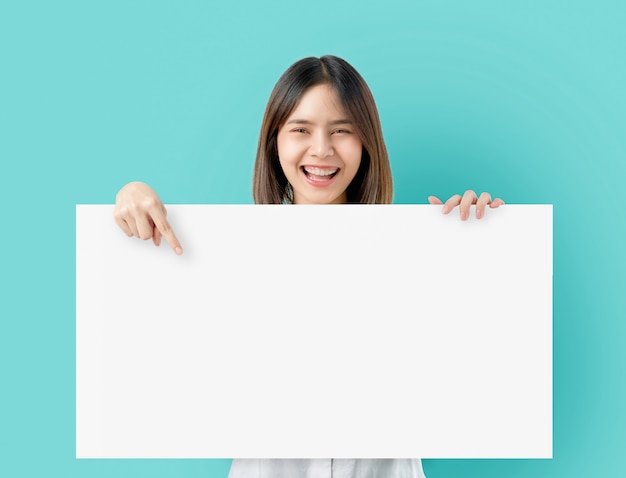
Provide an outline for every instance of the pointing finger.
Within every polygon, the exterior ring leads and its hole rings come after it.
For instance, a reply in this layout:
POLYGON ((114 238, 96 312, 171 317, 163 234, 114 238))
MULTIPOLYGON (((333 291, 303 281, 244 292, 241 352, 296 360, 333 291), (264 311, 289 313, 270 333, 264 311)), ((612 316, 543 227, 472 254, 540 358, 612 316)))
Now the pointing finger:
POLYGON ((182 247, 169 223, 165 219, 164 222, 157 224, 157 228, 167 242, 177 255, 181 255, 183 252, 182 247))
MULTIPOLYGON (((155 205, 151 210, 151 216, 155 226, 159 233, 166 241, 175 252, 176 254, 181 255, 183 251, 181 245, 166 218, 166 211, 164 207, 159 207, 155 205)), ((159 241, 160 243, 160 236, 159 241)))

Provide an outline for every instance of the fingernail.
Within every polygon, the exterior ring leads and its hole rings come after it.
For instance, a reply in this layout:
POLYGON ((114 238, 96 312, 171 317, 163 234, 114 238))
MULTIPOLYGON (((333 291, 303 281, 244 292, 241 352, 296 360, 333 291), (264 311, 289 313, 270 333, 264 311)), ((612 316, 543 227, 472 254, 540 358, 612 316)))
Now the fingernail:
POLYGON ((480 219, 482 217, 482 213, 479 209, 476 214, 477 219, 480 219))
POLYGON ((460 216, 461 216, 461 220, 465 220, 466 218, 466 213, 463 211, 461 211, 460 216))
POLYGON ((442 213, 445 214, 449 211, 449 210, 448 206, 444 206, 442 209, 442 213))
POLYGON ((176 254, 181 255, 182 253, 183 252, 181 247, 179 246, 177 246, 175 250, 176 254))

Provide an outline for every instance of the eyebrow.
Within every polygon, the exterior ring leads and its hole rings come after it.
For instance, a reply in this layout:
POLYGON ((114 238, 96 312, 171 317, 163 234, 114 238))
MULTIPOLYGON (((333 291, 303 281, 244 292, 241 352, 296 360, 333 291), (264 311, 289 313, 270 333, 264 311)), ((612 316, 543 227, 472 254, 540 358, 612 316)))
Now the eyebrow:
MULTIPOLYGON (((313 123, 314 122, 304 119, 293 119, 289 121, 285 124, 299 124, 312 125, 313 123)), ((348 124, 352 124, 352 121, 348 119, 338 119, 340 120, 335 120, 330 122, 329 124, 331 125, 348 124)))

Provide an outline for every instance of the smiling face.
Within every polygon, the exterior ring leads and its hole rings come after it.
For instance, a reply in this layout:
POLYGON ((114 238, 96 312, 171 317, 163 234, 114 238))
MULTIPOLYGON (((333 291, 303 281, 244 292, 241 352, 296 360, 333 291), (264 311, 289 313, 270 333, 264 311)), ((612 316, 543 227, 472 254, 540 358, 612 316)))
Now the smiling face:
POLYGON ((343 107, 337 94, 330 85, 323 84, 312 87, 305 92, 295 108, 278 131, 277 142, 278 155, 281 167, 293 190, 293 204, 336 204, 345 203, 347 199, 346 190, 358 171, 361 161, 362 143, 343 107))

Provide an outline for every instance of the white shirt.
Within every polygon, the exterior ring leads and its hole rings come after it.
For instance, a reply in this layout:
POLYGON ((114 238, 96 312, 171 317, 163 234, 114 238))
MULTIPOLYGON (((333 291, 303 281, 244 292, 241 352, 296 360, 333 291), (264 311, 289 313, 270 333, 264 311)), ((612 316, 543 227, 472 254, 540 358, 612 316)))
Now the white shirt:
POLYGON ((235 459, 232 463, 229 478, 425 478, 420 459, 235 459))

